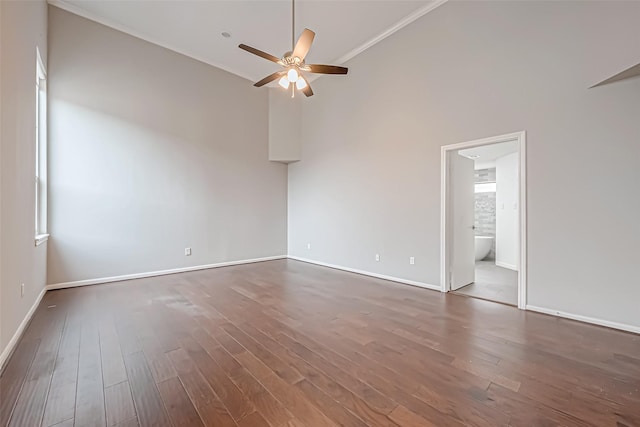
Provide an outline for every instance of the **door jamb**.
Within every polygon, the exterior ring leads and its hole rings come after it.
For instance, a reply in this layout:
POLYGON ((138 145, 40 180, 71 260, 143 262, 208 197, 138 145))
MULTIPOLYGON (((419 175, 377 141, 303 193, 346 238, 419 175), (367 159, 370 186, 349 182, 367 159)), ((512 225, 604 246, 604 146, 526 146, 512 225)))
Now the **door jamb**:
POLYGON ((522 131, 513 133, 470 141, 448 145, 441 147, 441 253, 441 265, 440 272, 441 292, 450 292, 450 244, 448 240, 451 234, 449 217, 450 213, 448 206, 450 202, 449 175, 450 164, 449 159, 451 152, 462 149, 512 141, 518 141, 519 150, 518 163, 519 191, 519 231, 518 298, 518 309, 525 309, 527 300, 527 228, 526 215, 527 211, 526 198, 526 131, 522 131))

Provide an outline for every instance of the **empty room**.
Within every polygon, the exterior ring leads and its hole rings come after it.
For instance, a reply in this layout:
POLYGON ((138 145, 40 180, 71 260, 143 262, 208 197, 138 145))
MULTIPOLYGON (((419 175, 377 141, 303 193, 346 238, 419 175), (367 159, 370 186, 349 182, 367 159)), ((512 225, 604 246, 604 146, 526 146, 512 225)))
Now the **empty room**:
POLYGON ((559 426, 640 427, 640 83, 640 1, 594 0, 0 0, 0 427, 202 426, 269 427, 559 426))

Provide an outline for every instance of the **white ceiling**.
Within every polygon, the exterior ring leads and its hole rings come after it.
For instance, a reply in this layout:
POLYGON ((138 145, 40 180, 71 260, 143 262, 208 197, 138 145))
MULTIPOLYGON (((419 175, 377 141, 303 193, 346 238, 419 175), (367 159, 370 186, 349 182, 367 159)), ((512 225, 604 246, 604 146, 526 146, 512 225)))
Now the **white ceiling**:
MULTIPOLYGON (((215 66, 251 80, 256 81, 277 70, 277 65, 239 49, 237 44, 244 43, 279 57, 291 48, 291 2, 286 0, 48 0, 51 4, 84 17, 215 66), (230 32, 231 38, 223 38, 221 32, 230 32)), ((316 37, 307 59, 308 63, 342 64, 352 57, 445 2, 445 0, 296 0, 296 39, 306 26, 316 32, 316 37)))
POLYGON ((494 167, 496 159, 518 151, 518 141, 512 141, 487 145, 466 149, 459 150, 458 153, 462 156, 470 158, 474 161, 474 165, 475 169, 482 169, 494 167))

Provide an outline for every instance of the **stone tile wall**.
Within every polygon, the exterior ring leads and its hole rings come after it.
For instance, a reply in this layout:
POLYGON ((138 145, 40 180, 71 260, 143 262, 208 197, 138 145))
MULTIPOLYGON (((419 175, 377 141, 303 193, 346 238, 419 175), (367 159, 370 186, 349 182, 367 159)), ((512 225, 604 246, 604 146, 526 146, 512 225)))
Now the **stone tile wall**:
MULTIPOLYGON (((486 192, 484 193, 475 193, 475 217, 476 235, 482 235, 494 237, 492 248, 486 259, 495 259, 496 214, 496 192, 486 192)), ((496 168, 482 169, 475 171, 475 183, 490 182, 495 182, 496 178, 496 168)))

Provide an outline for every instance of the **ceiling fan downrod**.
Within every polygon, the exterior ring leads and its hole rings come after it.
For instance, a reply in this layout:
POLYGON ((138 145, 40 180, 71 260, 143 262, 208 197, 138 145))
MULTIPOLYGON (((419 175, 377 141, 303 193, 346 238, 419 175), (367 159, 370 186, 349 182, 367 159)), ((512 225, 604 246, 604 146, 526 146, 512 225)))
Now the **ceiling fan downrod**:
MULTIPOLYGON (((292 53, 295 49, 295 0, 292 0, 292 14, 291 12, 292 20, 291 42, 292 47, 291 50, 292 53)), ((295 84, 290 84, 291 90, 291 98, 295 98, 295 84)))

